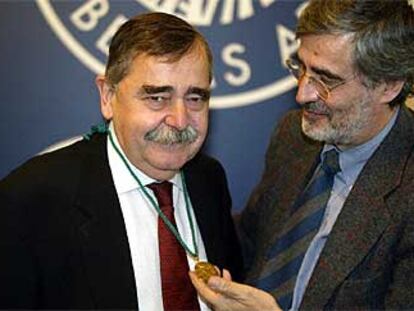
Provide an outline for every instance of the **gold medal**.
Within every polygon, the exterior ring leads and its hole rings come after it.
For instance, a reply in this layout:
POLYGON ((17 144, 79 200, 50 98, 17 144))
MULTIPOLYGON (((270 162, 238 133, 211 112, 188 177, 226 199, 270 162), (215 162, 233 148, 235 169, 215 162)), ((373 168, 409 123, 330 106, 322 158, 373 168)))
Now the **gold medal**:
POLYGON ((195 272, 198 278, 202 280, 206 283, 211 276, 219 276, 219 274, 214 265, 208 262, 206 262, 200 261, 196 263, 195 268, 195 272))

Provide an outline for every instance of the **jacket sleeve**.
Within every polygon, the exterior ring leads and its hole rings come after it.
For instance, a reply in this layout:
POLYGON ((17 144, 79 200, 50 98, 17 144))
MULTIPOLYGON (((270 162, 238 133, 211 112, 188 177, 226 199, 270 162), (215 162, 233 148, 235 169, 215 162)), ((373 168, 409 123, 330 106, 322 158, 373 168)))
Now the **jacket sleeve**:
POLYGON ((0 309, 29 309, 36 308, 36 281, 35 264, 30 251, 30 246, 24 233, 26 228, 24 210, 18 201, 10 196, 4 183, 0 183, 0 248, 1 252, 0 259, 0 309))

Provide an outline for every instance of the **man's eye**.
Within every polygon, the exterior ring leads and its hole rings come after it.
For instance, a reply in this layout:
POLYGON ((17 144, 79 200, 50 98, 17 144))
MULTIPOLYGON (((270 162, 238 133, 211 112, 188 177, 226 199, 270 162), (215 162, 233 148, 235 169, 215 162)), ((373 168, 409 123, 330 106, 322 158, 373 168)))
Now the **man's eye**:
POLYGON ((155 102, 156 102, 160 103, 165 101, 168 99, 164 96, 156 95, 152 95, 147 97, 150 101, 155 102))
POLYGON ((203 98, 200 96, 191 96, 187 97, 187 100, 191 102, 198 102, 203 101, 203 98))
POLYGON ((143 98, 147 105, 153 109, 161 109, 164 107, 169 103, 170 97, 165 95, 148 95, 143 98))
POLYGON ((337 79, 334 79, 327 77, 322 76, 320 79, 328 88, 331 87, 333 87, 342 82, 337 79))
POLYGON ((194 109, 201 109, 207 104, 208 100, 208 99, 200 95, 192 95, 186 97, 186 101, 187 105, 194 109))
POLYGON ((145 99, 149 104, 154 105, 163 105, 167 103, 170 99, 170 97, 166 95, 149 95, 145 97, 145 99))

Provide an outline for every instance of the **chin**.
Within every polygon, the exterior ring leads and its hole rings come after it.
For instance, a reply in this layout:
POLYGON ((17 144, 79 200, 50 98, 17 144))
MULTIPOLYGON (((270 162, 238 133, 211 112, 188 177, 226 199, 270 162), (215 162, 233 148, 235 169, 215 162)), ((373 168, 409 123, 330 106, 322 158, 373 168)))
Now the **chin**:
POLYGON ((342 135, 337 131, 331 128, 322 128, 324 129, 316 128, 302 128, 302 130, 305 135, 313 140, 329 144, 346 144, 349 142, 346 138, 346 136, 342 135))
POLYGON ((187 154, 183 154, 171 152, 164 154, 166 153, 155 155, 152 157, 153 161, 153 166, 160 168, 158 169, 167 170, 179 170, 194 156, 187 154))
POLYGON ((319 126, 316 124, 311 124, 303 120, 302 125, 302 130, 305 135, 310 138, 316 141, 324 142, 328 141, 330 137, 329 132, 329 128, 326 128, 326 126, 319 126))
POLYGON ((200 148, 200 147, 194 144, 186 145, 177 144, 169 145, 160 145, 156 144, 151 146, 151 148, 147 149, 146 156, 147 161, 152 163, 153 166, 163 170, 179 170, 190 160, 194 157, 200 148))

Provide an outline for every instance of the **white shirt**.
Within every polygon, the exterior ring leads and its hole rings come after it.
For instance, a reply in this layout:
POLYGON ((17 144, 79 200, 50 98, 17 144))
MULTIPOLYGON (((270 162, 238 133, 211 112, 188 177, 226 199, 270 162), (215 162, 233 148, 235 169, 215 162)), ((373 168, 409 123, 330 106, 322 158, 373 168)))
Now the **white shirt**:
MULTIPOLYGON (((160 262, 159 254, 157 225, 158 221, 158 214, 154 208, 113 147, 108 136, 107 149, 110 168, 119 200, 125 224, 131 255, 137 291, 138 304, 139 310, 158 311, 163 310, 163 305, 161 287, 160 262)), ((170 181, 173 185, 173 199, 175 220, 181 237, 190 249, 194 250, 190 225, 187 215, 181 177, 178 173, 170 181)), ((151 184, 156 181, 146 175, 130 163, 121 149, 111 123, 110 128, 114 142, 125 158, 135 174, 144 186, 151 184)), ((200 260, 207 260, 204 246, 191 204, 189 208, 194 225, 195 234, 200 260)), ((186 254, 190 270, 194 270, 195 261, 186 254)), ((199 299, 201 311, 211 310, 199 299)), ((153 193, 150 189, 146 188, 148 192, 153 198, 157 202, 153 193)))

